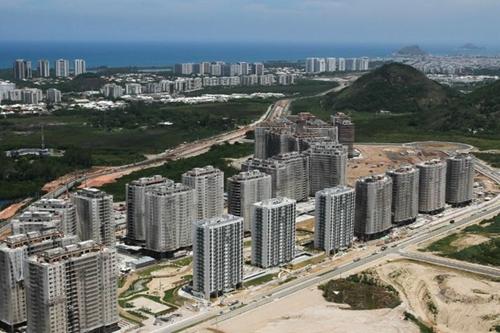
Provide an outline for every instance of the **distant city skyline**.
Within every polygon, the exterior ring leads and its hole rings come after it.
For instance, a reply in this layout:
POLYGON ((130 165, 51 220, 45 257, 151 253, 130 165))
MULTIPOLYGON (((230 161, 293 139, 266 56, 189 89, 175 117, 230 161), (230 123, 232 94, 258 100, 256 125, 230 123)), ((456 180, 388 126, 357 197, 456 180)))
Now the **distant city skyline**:
POLYGON ((128 0, 108 0, 105 6, 98 0, 78 0, 67 2, 60 0, 49 0, 43 1, 23 0, 3 3, 0 15, 0 30, 9 33, 2 36, 3 40, 98 41, 262 41, 353 42, 368 43, 372 42, 389 43, 415 42, 428 43, 461 43, 470 42, 487 44, 497 39, 498 24, 497 16, 500 11, 500 2, 492 0, 475 1, 469 0, 416 1, 408 0, 269 0, 194 0, 190 1, 176 0, 163 1, 157 0, 134 1, 128 0))

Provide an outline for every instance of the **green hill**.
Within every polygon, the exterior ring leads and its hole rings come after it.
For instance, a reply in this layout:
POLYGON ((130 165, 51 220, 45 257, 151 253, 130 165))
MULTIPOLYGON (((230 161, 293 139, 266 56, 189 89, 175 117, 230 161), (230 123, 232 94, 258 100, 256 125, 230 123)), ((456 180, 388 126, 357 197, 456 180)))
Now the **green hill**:
POLYGON ((479 88, 455 101, 447 108, 429 115, 429 119, 432 123, 434 128, 445 130, 457 130, 468 131, 472 133, 491 133, 496 134, 500 133, 500 80, 479 88))
POLYGON ((350 86, 340 92, 328 95, 326 102, 333 110, 348 110, 364 112, 378 112, 381 110, 391 111, 393 113, 401 113, 427 111, 439 107, 444 107, 450 104, 452 100, 460 95, 453 89, 440 85, 436 82, 429 79, 421 72, 410 66, 397 63, 389 63, 361 77, 350 86))

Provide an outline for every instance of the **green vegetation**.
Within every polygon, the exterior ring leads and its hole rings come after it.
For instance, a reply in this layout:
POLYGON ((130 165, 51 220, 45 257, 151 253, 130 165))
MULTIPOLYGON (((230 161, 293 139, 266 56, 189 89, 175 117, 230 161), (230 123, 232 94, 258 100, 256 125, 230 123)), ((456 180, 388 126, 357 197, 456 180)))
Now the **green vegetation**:
POLYGON ((500 154, 496 153, 474 153, 475 156, 480 159, 488 163, 492 166, 496 168, 500 168, 500 154))
POLYGON ((193 259, 192 256, 187 256, 185 257, 180 259, 173 262, 173 265, 179 267, 187 266, 191 264, 193 259))
POLYGON ((500 239, 498 236, 500 233, 500 214, 494 218, 489 220, 483 221, 478 225, 473 225, 465 228, 462 232, 450 235, 434 242, 424 249, 424 251, 431 251, 443 256, 459 260, 486 265, 500 266, 500 239), (478 234, 491 238, 489 240, 479 244, 460 249, 453 245, 452 243, 457 240, 467 236, 467 234, 478 234))
POLYGON ((119 296, 119 298, 128 298, 128 297, 142 293, 148 290, 147 284, 151 281, 151 278, 139 278, 132 283, 126 291, 122 292, 119 296))
POLYGON ((271 281, 278 276, 277 274, 273 273, 271 274, 269 274, 261 276, 244 283, 245 288, 246 287, 250 287, 260 285, 271 281))
POLYGON ((384 308, 393 308, 397 306, 401 303, 398 293, 392 286, 383 283, 372 273, 363 273, 352 275, 345 279, 331 280, 325 284, 318 286, 323 292, 324 297, 327 301, 337 303, 348 304, 354 310, 368 310, 384 308))
MULTIPOLYGON (((119 165, 137 162, 144 159, 144 154, 158 153, 182 143, 204 138, 230 130, 257 119, 268 107, 270 101, 260 100, 228 102, 223 104, 179 105, 169 105, 165 106, 137 104, 123 110, 115 110, 106 112, 85 110, 59 111, 50 116, 24 117, 16 117, 0 120, 0 152, 12 149, 40 146, 40 126, 44 125, 45 142, 47 147, 67 150, 64 157, 33 158, 29 157, 14 159, 6 158, 2 152, 0 156, 0 198, 4 200, 23 198, 29 196, 38 197, 44 184, 72 171, 86 169, 93 165, 119 165), (172 126, 162 127, 157 124, 168 121, 173 122, 172 126)), ((201 160, 196 161, 202 164, 201 160)))
POLYGON ((163 302, 168 303, 166 304, 172 305, 176 307, 179 307, 183 305, 185 301, 185 299, 179 296, 178 293, 180 287, 176 287, 165 291, 163 298, 162 297, 163 302))
POLYGON ((404 312, 405 320, 409 320, 411 321, 419 327, 420 331, 420 333, 434 333, 434 329, 433 328, 428 326, 425 324, 415 316, 412 314, 406 311, 404 312))
POLYGON ((91 163, 91 156, 88 150, 73 147, 68 149, 63 157, 32 157, 28 156, 16 158, 7 158, 4 153, 0 151, 0 199, 19 199, 27 196, 38 197, 42 194, 41 189, 44 184, 60 176, 78 169, 84 169, 89 167, 91 163))
POLYGON ((310 96, 318 94, 333 88, 339 85, 333 81, 303 80, 299 80, 296 84, 285 86, 273 85, 275 86, 248 86, 226 87, 212 87, 187 94, 189 96, 198 96, 204 94, 224 94, 243 93, 248 94, 260 92, 261 93, 282 93, 286 95, 301 96, 310 96))
POLYGON ((181 174, 193 168, 207 165, 211 165, 220 169, 225 173, 226 178, 238 172, 235 168, 231 167, 227 158, 240 158, 253 153, 253 144, 242 144, 236 143, 231 145, 227 144, 212 147, 208 152, 194 157, 169 162, 161 166, 138 171, 118 179, 115 183, 107 184, 101 188, 106 192, 114 195, 116 201, 123 201, 125 198, 125 184, 135 179, 159 174, 176 181, 180 181, 181 174))

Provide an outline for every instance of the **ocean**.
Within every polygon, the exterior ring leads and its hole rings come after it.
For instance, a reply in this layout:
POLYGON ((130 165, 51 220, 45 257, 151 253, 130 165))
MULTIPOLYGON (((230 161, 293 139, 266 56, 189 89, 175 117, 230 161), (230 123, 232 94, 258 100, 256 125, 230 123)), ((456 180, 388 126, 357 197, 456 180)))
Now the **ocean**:
MULTIPOLYGON (((13 61, 18 58, 31 60, 35 68, 37 59, 48 59, 52 61, 61 58, 69 59, 82 58, 86 60, 88 68, 101 66, 116 67, 138 66, 142 67, 171 65, 178 62, 223 61, 229 62, 244 61, 255 62, 253 61, 285 60, 294 61, 313 56, 324 57, 386 57, 405 45, 393 44, 369 44, 353 43, 349 44, 327 43, 258 43, 254 42, 244 43, 229 42, 225 43, 219 42, 206 43, 200 42, 30 42, 0 41, 0 68, 11 68, 13 61)), ((457 45, 420 45, 423 49, 434 54, 452 54, 457 52, 457 45)), ((488 53, 497 52, 500 48, 487 48, 488 53)))

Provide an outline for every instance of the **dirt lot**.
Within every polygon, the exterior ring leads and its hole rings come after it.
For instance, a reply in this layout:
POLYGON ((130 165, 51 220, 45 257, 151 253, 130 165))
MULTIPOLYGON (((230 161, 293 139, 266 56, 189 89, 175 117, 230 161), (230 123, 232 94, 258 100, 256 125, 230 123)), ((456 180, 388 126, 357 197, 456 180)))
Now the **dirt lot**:
POLYGON ((487 332, 495 325, 500 325, 500 282, 494 282, 480 276, 434 266, 407 261, 395 261, 378 267, 377 272, 385 281, 390 283, 399 291, 403 301, 419 318, 428 324, 434 326, 438 332, 487 332))
POLYGON ((445 158, 445 154, 433 148, 420 148, 416 149, 411 147, 376 145, 356 145, 356 149, 360 151, 362 157, 349 160, 348 165, 348 182, 351 186, 359 177, 366 176, 373 174, 385 173, 387 169, 399 166, 403 164, 414 164, 419 162, 436 158, 445 158))
POLYGON ((197 328, 196 332, 212 332, 216 328, 218 332, 231 333, 235 332, 242 333, 279 333, 283 332, 292 333, 318 333, 322 332, 337 333, 345 332, 356 333, 374 332, 395 333, 419 333, 418 329, 411 323, 403 320, 403 308, 387 309, 368 311, 357 311, 343 310, 337 305, 325 301, 320 291, 316 288, 309 288, 287 297, 268 304, 248 313, 204 329, 197 328))

